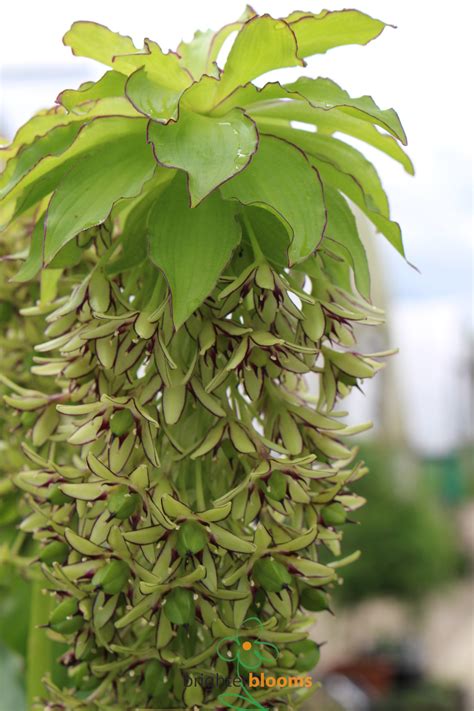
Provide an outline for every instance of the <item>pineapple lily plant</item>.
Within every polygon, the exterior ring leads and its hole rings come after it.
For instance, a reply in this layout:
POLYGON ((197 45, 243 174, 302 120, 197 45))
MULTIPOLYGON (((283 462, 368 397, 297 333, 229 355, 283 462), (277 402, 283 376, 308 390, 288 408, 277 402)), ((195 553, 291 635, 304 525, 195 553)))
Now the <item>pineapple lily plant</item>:
MULTIPOLYGON (((32 632, 41 650, 60 642, 67 680, 56 681, 53 673, 30 674, 32 707, 58 709, 204 708, 297 708, 308 692, 283 685, 248 690, 248 674, 257 643, 266 647, 258 661, 268 677, 295 677, 313 671, 320 649, 307 635, 313 612, 329 609, 331 588, 340 582, 339 568, 357 557, 354 552, 341 559, 342 525, 363 502, 350 488, 367 471, 349 438, 368 426, 346 426, 340 401, 382 367, 383 353, 364 355, 356 351, 354 325, 379 325, 383 314, 370 301, 369 267, 350 205, 355 205, 403 256, 400 227, 390 219, 387 199, 374 167, 350 142, 353 137, 388 154, 411 172, 411 163, 402 148, 406 138, 395 111, 380 109, 370 97, 353 98, 330 79, 302 77, 288 84, 252 82, 272 69, 305 66, 305 58, 345 44, 365 44, 380 35, 385 24, 357 11, 296 12, 280 20, 247 9, 242 18, 216 32, 197 32, 193 40, 166 54, 150 39, 137 49, 131 39, 92 22, 76 22, 63 38, 74 54, 91 58, 109 67, 100 80, 60 93, 55 107, 33 116, 2 151, 6 166, 0 180, 1 223, 22 234, 11 255, 21 264, 2 289, 29 294, 32 301, 15 305, 19 329, 31 329, 35 353, 1 377, 11 427, 2 426, 2 437, 18 450, 5 477, 23 492, 21 535, 28 540, 28 570, 35 583, 37 619, 32 632), (233 678, 238 667, 240 680, 230 702, 221 689, 193 683, 201 674, 233 678), (234 32, 235 38, 223 68, 217 61, 224 42, 234 32), (251 642, 239 652, 248 662, 237 667, 235 648, 243 638, 251 642)), ((3 308, 6 336, 11 313, 3 308)))

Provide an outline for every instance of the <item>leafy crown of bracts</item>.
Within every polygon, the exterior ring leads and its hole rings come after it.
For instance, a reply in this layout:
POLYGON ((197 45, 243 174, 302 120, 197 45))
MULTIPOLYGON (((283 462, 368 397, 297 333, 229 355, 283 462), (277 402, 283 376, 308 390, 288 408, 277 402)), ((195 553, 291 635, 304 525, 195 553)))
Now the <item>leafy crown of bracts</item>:
MULTIPOLYGON (((388 201, 375 169, 351 143, 353 137, 388 154, 412 173, 412 164, 400 145, 407 141, 396 112, 379 108, 369 96, 354 98, 328 78, 301 78, 285 85, 273 81, 258 88, 252 81, 276 68, 305 66, 305 58, 345 44, 365 44, 379 35, 385 24, 355 10, 292 13, 281 20, 247 9, 243 17, 216 32, 200 32, 168 54, 150 39, 138 50, 130 39, 92 22, 76 22, 63 39, 76 55, 92 58, 110 67, 100 80, 60 93, 56 107, 36 114, 1 151, 7 163, 0 179, 0 217, 12 244, 12 231, 22 231, 21 245, 30 247, 10 285, 34 285, 41 297, 15 317, 15 327, 35 349, 34 364, 23 379, 15 371, 2 378, 6 403, 20 420, 15 437, 24 446, 15 480, 30 511, 20 527, 38 542, 34 567, 57 602, 48 619, 48 637, 68 643, 69 687, 45 680, 53 709, 174 708, 216 708, 219 691, 184 685, 184 677, 210 670, 229 678, 235 670, 232 640, 257 638, 277 650, 264 659, 268 673, 293 675, 313 669, 319 655, 318 644, 307 639, 305 610, 329 610, 331 586, 338 581, 338 569, 358 555, 341 558, 341 526, 364 501, 349 489, 367 471, 345 439, 371 425, 347 426, 337 402, 381 368, 383 352, 364 356, 355 350, 354 324, 378 325, 383 315, 370 301, 369 267, 349 201, 356 206, 403 256, 400 227, 390 219, 388 201), (223 68, 216 61, 230 34, 237 33, 223 68), (307 374, 317 381, 317 395, 308 392, 307 374), (297 129, 294 122, 316 127, 316 132, 297 129), (37 344, 43 326, 49 341, 37 344)), ((254 694, 258 708, 279 703, 295 709, 304 699, 303 690, 263 689, 254 694)), ((246 704, 249 696, 237 694, 237 704, 246 704)))

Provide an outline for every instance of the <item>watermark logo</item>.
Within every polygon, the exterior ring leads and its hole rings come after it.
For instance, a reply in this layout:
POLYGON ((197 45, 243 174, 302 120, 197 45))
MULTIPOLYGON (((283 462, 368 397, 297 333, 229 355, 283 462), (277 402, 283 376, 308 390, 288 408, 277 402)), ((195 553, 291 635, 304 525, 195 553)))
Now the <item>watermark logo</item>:
POLYGON ((239 635, 222 639, 217 650, 218 657, 226 662, 234 662, 236 673, 232 684, 233 690, 228 689, 218 697, 218 701, 227 708, 234 709, 241 709, 242 705, 235 705, 235 703, 244 701, 248 704, 247 708, 267 710, 267 708, 260 703, 256 695, 261 696, 269 689, 300 688, 310 688, 313 682, 311 676, 276 676, 262 671, 262 667, 267 663, 271 665, 279 654, 279 647, 272 642, 260 638, 264 635, 265 628, 262 622, 256 616, 245 619, 243 624, 256 623, 256 625, 248 629, 243 629, 239 635))

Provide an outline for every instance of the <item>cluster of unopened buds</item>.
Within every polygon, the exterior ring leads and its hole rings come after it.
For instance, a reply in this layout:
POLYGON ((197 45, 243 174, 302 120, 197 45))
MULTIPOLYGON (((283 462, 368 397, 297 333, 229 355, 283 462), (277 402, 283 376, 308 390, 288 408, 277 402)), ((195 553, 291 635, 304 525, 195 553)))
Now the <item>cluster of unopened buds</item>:
MULTIPOLYGON (((31 373, 35 385, 12 383, 5 401, 19 416, 23 430, 23 454, 29 462, 14 479, 25 493, 30 512, 20 527, 38 542, 37 557, 47 593, 55 598, 46 634, 69 645, 61 661, 68 669, 71 687, 62 689, 47 680, 54 709, 193 708, 217 708, 216 691, 184 683, 187 678, 210 670, 230 678, 233 668, 231 641, 227 663, 216 650, 245 626, 245 635, 276 644, 279 651, 265 659, 268 673, 308 672, 320 656, 317 643, 307 639, 305 611, 328 610, 330 586, 338 581, 337 569, 354 556, 340 560, 341 526, 363 502, 349 487, 367 471, 345 439, 365 428, 347 426, 337 403, 362 379, 372 377, 381 366, 377 354, 370 357, 354 352, 353 324, 378 324, 382 313, 352 292, 335 285, 325 272, 324 252, 317 253, 303 271, 278 269, 261 256, 242 269, 236 256, 204 304, 177 330, 173 327, 171 298, 164 278, 156 268, 114 274, 102 258, 115 246, 111 223, 83 234, 89 250, 88 271, 71 269, 56 301, 45 313, 40 304, 23 318, 45 317, 47 341, 36 346, 31 373), (311 394, 306 376, 317 380, 317 390, 311 394), (123 681, 132 675, 141 682, 131 686, 123 681), (261 621, 256 627, 244 622, 253 616, 261 621)), ((265 688, 254 695, 262 704, 278 702, 281 692, 265 688)))

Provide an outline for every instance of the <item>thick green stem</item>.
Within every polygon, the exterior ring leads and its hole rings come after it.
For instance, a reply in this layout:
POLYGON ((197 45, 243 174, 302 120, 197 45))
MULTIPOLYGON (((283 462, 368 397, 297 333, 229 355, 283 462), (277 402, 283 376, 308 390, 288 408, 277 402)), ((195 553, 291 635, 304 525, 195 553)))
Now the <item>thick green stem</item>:
POLYGON ((40 625, 47 624, 50 610, 51 600, 49 596, 42 593, 42 581, 34 580, 32 587, 32 597, 28 640, 27 661, 27 699, 29 711, 34 708, 34 699, 45 695, 45 690, 42 681, 46 673, 52 670, 52 642, 48 639, 45 629, 40 628, 40 625))
POLYGON ((243 221, 251 244, 254 254, 256 260, 260 262, 264 262, 265 258, 259 244, 253 228, 246 214, 243 212, 243 221))

